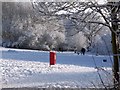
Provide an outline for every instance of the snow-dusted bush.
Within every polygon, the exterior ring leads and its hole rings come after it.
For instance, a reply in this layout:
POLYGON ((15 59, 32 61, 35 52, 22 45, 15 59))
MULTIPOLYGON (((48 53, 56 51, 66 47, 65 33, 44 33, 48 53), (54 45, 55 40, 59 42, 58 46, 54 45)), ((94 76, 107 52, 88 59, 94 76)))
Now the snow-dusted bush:
POLYGON ((88 39, 82 34, 84 33, 80 32, 78 33, 73 36, 68 38, 67 42, 69 46, 73 48, 73 51, 75 47, 78 51, 79 50, 83 47, 86 48, 87 44, 86 40, 88 39))

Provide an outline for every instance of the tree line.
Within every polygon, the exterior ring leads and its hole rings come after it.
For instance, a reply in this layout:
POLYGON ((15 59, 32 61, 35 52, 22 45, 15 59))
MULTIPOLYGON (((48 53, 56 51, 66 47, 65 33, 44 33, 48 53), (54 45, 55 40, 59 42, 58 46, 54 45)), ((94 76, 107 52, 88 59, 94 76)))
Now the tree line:
MULTIPOLYGON (((83 11, 82 12, 81 7, 83 7, 84 3, 80 3, 60 2, 38 2, 34 3, 30 2, 3 2, 2 7, 2 46, 7 47, 32 49, 47 50, 68 51, 77 49, 79 50, 84 47, 85 48, 89 51, 100 54, 106 54, 109 52, 107 51, 111 52, 111 48, 110 33, 109 28, 105 26, 98 23, 87 23, 83 22, 83 18, 85 22, 90 20, 93 21, 98 21, 104 22, 104 21, 99 14, 94 11, 90 10, 83 11), (107 50, 106 47, 107 46, 109 50, 107 50), (75 10, 71 9, 76 9, 76 12, 75 10)), ((85 5, 84 7, 83 9, 85 9, 85 5)))

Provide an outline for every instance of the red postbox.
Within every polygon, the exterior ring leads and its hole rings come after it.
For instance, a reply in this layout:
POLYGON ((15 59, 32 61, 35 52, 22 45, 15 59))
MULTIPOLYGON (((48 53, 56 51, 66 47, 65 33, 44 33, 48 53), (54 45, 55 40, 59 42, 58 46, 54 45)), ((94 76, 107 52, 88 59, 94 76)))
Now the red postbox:
POLYGON ((54 51, 50 51, 50 65, 55 65, 56 63, 56 53, 54 51))

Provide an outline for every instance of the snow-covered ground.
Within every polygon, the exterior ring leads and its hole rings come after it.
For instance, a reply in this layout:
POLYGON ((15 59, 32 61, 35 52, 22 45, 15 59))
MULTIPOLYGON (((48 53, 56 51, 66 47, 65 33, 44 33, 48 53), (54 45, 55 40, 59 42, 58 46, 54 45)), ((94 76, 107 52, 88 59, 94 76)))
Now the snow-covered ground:
POLYGON ((103 81, 106 85, 108 85, 112 84, 112 74, 111 70, 112 64, 112 58, 108 56, 97 56, 88 54, 84 55, 78 55, 72 52, 57 52, 57 64, 52 66, 49 65, 49 52, 33 50, 12 49, 9 48, 1 48, 3 47, 0 48, 1 52, 1 61, 0 65, 1 75, 0 83, 2 84, 2 87, 57 87, 62 88, 73 87, 71 88, 77 87, 81 88, 90 87, 102 87, 101 78, 100 80, 99 73, 103 81), (103 62, 103 60, 107 60, 107 62, 103 62))

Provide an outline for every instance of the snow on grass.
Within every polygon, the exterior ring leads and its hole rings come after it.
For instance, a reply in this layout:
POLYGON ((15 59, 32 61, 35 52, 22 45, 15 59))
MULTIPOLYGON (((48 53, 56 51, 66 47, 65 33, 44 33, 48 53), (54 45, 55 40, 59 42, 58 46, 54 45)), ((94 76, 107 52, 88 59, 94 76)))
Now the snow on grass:
POLYGON ((3 48, 1 50, 2 52, 2 56, 0 66, 0 68, 2 72, 2 79, 0 82, 1 84, 2 82, 2 87, 58 87, 62 88, 73 87, 84 87, 82 88, 88 87, 92 87, 96 86, 97 87, 101 87, 103 86, 98 75, 97 69, 98 70, 105 84, 109 85, 112 81, 111 66, 111 62, 110 57, 106 56, 94 56, 95 62, 93 60, 93 55, 87 54, 84 56, 75 54, 72 52, 65 52, 63 53, 57 52, 57 64, 52 66, 49 65, 49 52, 40 51, 34 50, 29 50, 11 49, 3 48), (103 62, 103 58, 107 60, 107 62, 103 62), (98 67, 95 66, 95 63, 96 63, 98 67))

